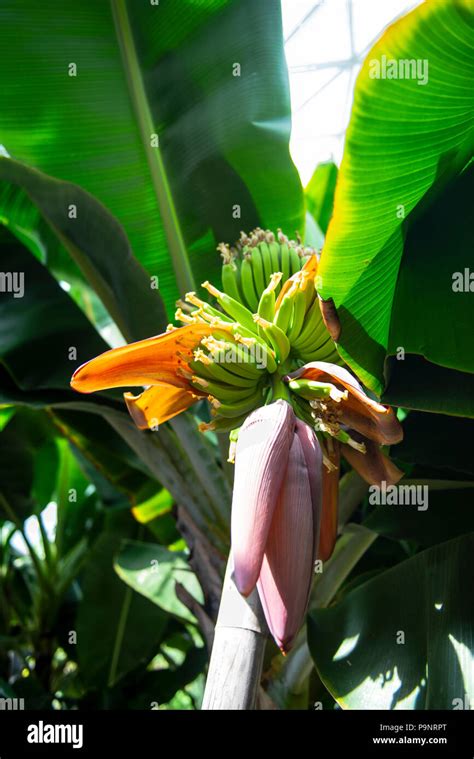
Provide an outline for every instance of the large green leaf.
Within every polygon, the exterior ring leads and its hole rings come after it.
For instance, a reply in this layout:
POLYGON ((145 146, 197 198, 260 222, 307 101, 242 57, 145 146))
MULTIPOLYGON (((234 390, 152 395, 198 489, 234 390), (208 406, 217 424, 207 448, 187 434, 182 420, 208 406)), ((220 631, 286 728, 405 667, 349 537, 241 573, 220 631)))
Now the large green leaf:
MULTIPOLYGON (((177 667, 145 672, 135 685, 133 696, 127 700, 126 709, 149 709, 152 705, 155 709, 157 704, 161 708, 179 691, 198 676, 205 668, 207 661, 207 652, 205 647, 198 648, 192 647, 185 655, 184 662, 177 667)), ((175 709, 181 707, 170 706, 175 709)))
POLYGON ((300 181, 289 155, 290 104, 282 35, 279 1, 219 0, 197 3, 193 0, 163 0, 158 4, 120 0, 109 3, 85 0, 79 6, 48 0, 44 2, 5 0, 0 9, 3 44, 0 53, 0 79, 2 94, 0 141, 11 156, 59 178, 74 182, 98 197, 123 224, 136 256, 152 275, 159 276, 160 290, 170 310, 178 293, 193 288, 193 282, 218 274, 219 260, 214 248, 217 240, 235 241, 241 230, 260 224, 271 228, 283 227, 286 232, 304 231, 304 203, 300 181))
POLYGON ((180 582, 195 599, 203 603, 203 594, 197 579, 182 553, 170 551, 164 547, 156 544, 142 543, 135 541, 126 541, 115 561, 114 567, 119 577, 133 589, 147 598, 165 611, 185 621, 195 621, 194 617, 178 598, 175 591, 175 584, 180 582))
POLYGON ((0 434, 0 518, 14 521, 18 520, 22 521, 33 513, 34 503, 31 494, 34 475, 34 452, 15 430, 12 421, 0 434))
POLYGON ((326 162, 318 165, 305 189, 305 196, 308 209, 324 234, 326 234, 329 222, 332 216, 334 201, 334 195, 338 172, 337 166, 332 162, 326 162))
POLYGON ((364 522, 364 526, 377 533, 391 538, 415 540, 421 546, 435 545, 468 532, 474 532, 474 482, 466 482, 463 488, 462 483, 448 482, 444 483, 434 480, 425 482, 421 481, 416 483, 417 491, 411 491, 426 499, 423 503, 402 505, 380 505, 364 522))
POLYGON ((109 348, 80 310, 63 290, 43 265, 13 236, 4 227, 0 226, 0 258, 2 271, 21 274, 24 278, 24 292, 20 298, 15 292, 3 292, 0 299, 0 360, 17 386, 23 390, 60 389, 69 388, 69 382, 75 367, 90 357, 109 348))
POLYGON ((464 279, 466 266, 471 260, 474 247, 474 226, 469 222, 474 194, 474 163, 465 172, 447 185, 431 205, 422 211, 409 230, 405 242, 405 247, 394 296, 385 370, 388 386, 382 397, 385 401, 413 408, 474 417, 474 329, 474 302, 471 291, 458 292, 453 286, 453 277, 456 273, 464 279))
POLYGON ((404 438, 400 443, 391 447, 391 456, 405 463, 413 464, 417 466, 416 476, 430 476, 439 479, 451 479, 474 480, 474 462, 472 454, 472 443, 474 435, 474 421, 446 415, 431 414, 419 412, 411 412, 403 422, 404 438))
POLYGON ((28 409, 19 409, 0 433, 0 491, 6 501, 0 508, 0 515, 4 518, 12 519, 12 515, 22 521, 35 512, 41 511, 53 497, 54 481, 58 458, 54 440, 54 430, 47 416, 41 412, 35 412, 28 409))
POLYGON ((152 657, 156 652, 166 626, 166 616, 158 607, 122 583, 113 570, 113 558, 119 551, 122 534, 118 533, 103 533, 89 556, 83 582, 83 598, 79 606, 77 626, 78 657, 81 674, 87 684, 105 687, 114 685, 121 677, 152 657))
POLYGON ((54 499, 57 504, 57 519, 55 541, 58 557, 63 558, 70 554, 81 541, 90 541, 97 526, 98 517, 97 506, 98 497, 96 492, 91 492, 90 482, 80 467, 68 441, 64 439, 56 441, 59 452, 59 464, 55 473, 54 490, 54 499))
POLYGON ((351 592, 337 605, 311 613, 308 620, 308 639, 313 658, 323 681, 331 693, 343 707, 354 709, 446 709, 461 708, 474 699, 473 632, 474 596, 465 590, 472 584, 473 575, 472 556, 474 548, 474 532, 422 552, 371 579, 351 592))
POLYGON ((75 450, 80 452, 81 458, 97 469, 101 476, 107 479, 114 489, 127 495, 128 506, 137 504, 143 490, 146 496, 156 492, 157 488, 156 484, 151 491, 146 490, 150 474, 145 465, 133 452, 125 442, 100 415, 74 411, 60 411, 54 410, 54 418, 60 432, 73 444, 75 450))
MULTIPOLYGON (((390 401, 416 407, 457 413, 472 412, 473 383, 474 357, 472 328, 473 306, 472 294, 452 292, 453 273, 469 266, 472 248, 472 225, 468 225, 470 173, 459 176, 473 154, 474 8, 468 0, 424 3, 391 26, 369 53, 357 81, 352 115, 336 191, 334 214, 329 227, 319 269, 322 296, 335 301, 342 327, 340 346, 342 355, 368 386, 380 394, 388 381, 390 401), (395 354, 403 347, 407 358, 423 356, 429 367, 417 385, 411 373, 401 398, 391 387, 390 376, 383 376, 386 354, 395 354), (438 369, 459 370, 460 376, 451 377, 451 390, 439 384, 438 369), (393 77, 393 66, 410 66, 411 76, 393 77)), ((389 369, 399 375, 410 368, 400 351, 389 369)))
MULTIPOLYGON (((157 289, 152 287, 153 282, 132 254, 128 240, 121 226, 107 210, 91 195, 72 183, 57 180, 8 158, 0 157, 0 179, 15 185, 22 191, 12 197, 11 188, 7 186, 9 194, 8 203, 0 198, 0 207, 2 215, 16 235, 35 252, 39 239, 42 243, 46 236, 44 232, 31 240, 31 230, 41 231, 40 221, 36 214, 40 211, 43 219, 49 224, 56 238, 57 243, 62 242, 82 272, 87 283, 93 287, 119 328, 128 341, 138 340, 162 331, 166 325, 166 317, 163 303, 157 289), (24 191, 28 193, 27 197, 20 198, 24 191), (30 232, 29 237, 24 234, 25 230, 30 232)), ((38 251, 46 264, 51 265, 51 245, 48 238, 43 245, 44 251, 38 251)))

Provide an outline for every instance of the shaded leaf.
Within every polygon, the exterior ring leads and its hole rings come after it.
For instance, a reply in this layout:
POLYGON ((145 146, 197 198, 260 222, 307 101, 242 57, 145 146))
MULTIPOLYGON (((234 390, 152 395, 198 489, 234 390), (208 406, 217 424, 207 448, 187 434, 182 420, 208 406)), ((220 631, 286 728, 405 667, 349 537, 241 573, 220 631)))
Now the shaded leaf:
POLYGON ((471 621, 474 610, 474 598, 464 590, 474 581, 472 554, 474 547, 474 534, 470 533, 422 552, 373 578, 351 592, 340 602, 329 608, 312 612, 308 619, 308 639, 312 655, 322 680, 333 696, 343 707, 353 709, 452 709, 467 696, 468 704, 474 697, 474 670, 472 663, 473 635, 471 621))
MULTIPOLYGON (((449 486, 439 490, 435 489, 431 483, 425 485, 421 481, 417 488, 428 488, 417 491, 425 500, 403 505, 380 505, 364 520, 364 526, 384 536, 399 540, 404 539, 414 540, 422 546, 428 546, 440 543, 468 532, 474 532, 474 481, 470 487, 450 489, 449 486)), ((401 480, 399 487, 405 485, 401 480)))
POLYGON ((83 598, 79 605, 77 621, 78 655, 81 676, 88 685, 101 687, 112 686, 123 676, 143 662, 148 660, 156 653, 166 627, 166 616, 152 603, 122 583, 113 568, 113 560, 120 547, 121 534, 105 534, 100 537, 89 556, 83 580, 83 598))
POLYGON ((20 273, 24 278, 24 297, 16 297, 14 292, 2 293, 0 299, 0 360, 18 387, 24 390, 59 389, 69 388, 70 377, 76 365, 109 348, 80 310, 63 290, 44 266, 14 237, 4 227, 0 226, 0 260, 3 271, 20 273))
MULTIPOLYGON (((127 238, 121 226, 100 202, 79 187, 69 182, 60 181, 16 161, 0 156, 0 180, 8 181, 25 190, 82 272, 87 283, 94 288, 117 325, 128 341, 138 340, 163 331, 167 322, 164 306, 158 291, 152 288, 150 278, 133 255, 127 238)), ((11 199, 7 207, 0 210, 15 232, 16 213, 17 204, 11 199)), ((25 223, 32 223, 31 217, 26 221, 21 217, 22 231, 25 223)), ((46 252, 44 263, 50 263, 46 252)))
POLYGON ((196 577, 187 562, 184 554, 170 551, 160 545, 127 541, 122 548, 115 562, 115 570, 120 578, 136 591, 140 593, 167 612, 183 620, 195 621, 194 615, 187 609, 177 597, 175 591, 176 582, 182 584, 191 595, 199 601, 203 603, 203 597, 201 589, 196 577))

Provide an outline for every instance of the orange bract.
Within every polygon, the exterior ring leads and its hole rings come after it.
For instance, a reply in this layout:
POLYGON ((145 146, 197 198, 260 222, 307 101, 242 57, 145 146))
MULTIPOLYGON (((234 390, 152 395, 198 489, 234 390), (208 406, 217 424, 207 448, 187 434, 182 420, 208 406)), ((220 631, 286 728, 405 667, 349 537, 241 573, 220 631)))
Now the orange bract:
POLYGON ((137 427, 141 429, 149 429, 167 421, 178 414, 186 410, 203 396, 198 391, 175 387, 168 385, 157 384, 147 389, 136 397, 131 393, 125 393, 124 398, 130 414, 137 427))
POLYGON ((106 352, 79 367, 72 377, 71 386, 79 392, 87 393, 116 387, 143 386, 162 384, 191 390, 187 380, 176 372, 178 368, 186 364, 185 359, 188 355, 192 361, 192 352, 197 346, 202 338, 209 335, 214 331, 210 324, 196 323, 106 352))

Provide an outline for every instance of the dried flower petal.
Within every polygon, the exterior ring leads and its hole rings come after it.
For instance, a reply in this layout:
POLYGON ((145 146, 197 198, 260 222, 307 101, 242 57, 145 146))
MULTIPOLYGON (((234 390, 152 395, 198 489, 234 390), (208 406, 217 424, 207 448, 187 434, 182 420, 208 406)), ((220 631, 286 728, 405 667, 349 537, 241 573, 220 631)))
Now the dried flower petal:
POLYGON ((379 403, 368 396, 352 374, 342 367, 327 362, 312 362, 287 375, 287 379, 300 378, 326 383, 332 383, 339 389, 348 390, 348 397, 340 402, 340 422, 356 430, 365 436, 381 444, 396 444, 403 438, 403 430, 392 409, 379 403))
MULTIPOLYGON (((374 485, 379 485, 383 480, 389 485, 394 485, 404 476, 404 472, 399 469, 387 456, 383 454, 378 445, 372 441, 365 439, 364 441, 366 452, 362 453, 347 445, 341 444, 341 452, 345 458, 367 483, 374 485)), ((364 439, 359 434, 356 439, 364 439)), ((355 436, 357 434, 351 431, 351 435, 355 436)))

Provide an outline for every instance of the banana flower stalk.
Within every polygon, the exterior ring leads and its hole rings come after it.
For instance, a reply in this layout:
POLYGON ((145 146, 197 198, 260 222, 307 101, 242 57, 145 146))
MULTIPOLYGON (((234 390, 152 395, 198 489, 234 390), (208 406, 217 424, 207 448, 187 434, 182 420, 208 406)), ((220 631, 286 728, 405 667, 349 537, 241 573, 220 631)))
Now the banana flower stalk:
POLYGON ((223 291, 204 281, 203 287, 214 300, 214 306, 190 292, 177 305, 176 319, 184 326, 169 325, 166 333, 109 351, 77 368, 70 383, 75 390, 86 393, 119 387, 141 387, 138 395, 125 391, 124 400, 138 428, 156 430, 159 425, 206 398, 210 403, 211 421, 201 424, 201 431, 230 431, 235 469, 231 532, 235 585, 244 596, 257 587, 269 629, 282 652, 287 652, 305 616, 316 558, 326 561, 332 553, 337 535, 338 482, 341 454, 370 484, 395 484, 403 475, 379 448, 400 441, 402 430, 393 411, 369 397, 351 373, 343 365, 322 317, 316 286, 318 265, 316 252, 282 235, 258 229, 248 236, 243 234, 235 249, 221 244, 223 291))

